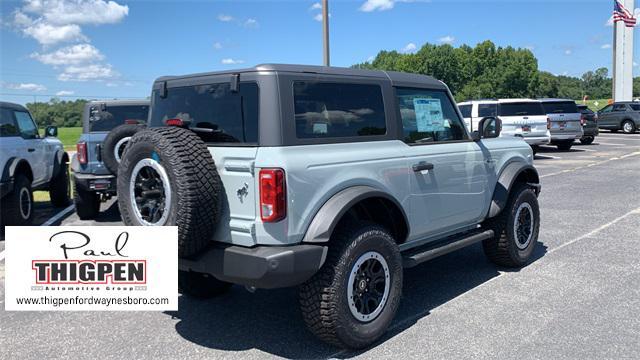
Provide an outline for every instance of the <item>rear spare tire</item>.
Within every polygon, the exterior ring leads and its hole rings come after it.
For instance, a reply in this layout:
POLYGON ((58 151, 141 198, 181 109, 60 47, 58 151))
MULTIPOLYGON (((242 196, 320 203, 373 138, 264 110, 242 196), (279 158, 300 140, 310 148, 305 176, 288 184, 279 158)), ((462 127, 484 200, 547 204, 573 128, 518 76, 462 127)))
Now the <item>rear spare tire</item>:
POLYGON ((131 137, 136 133, 145 128, 143 125, 131 124, 125 124, 117 127, 110 131, 103 143, 101 153, 102 159, 105 165, 113 174, 117 174, 119 164, 124 153, 126 147, 131 137))
POLYGON ((173 127, 142 130, 132 137, 118 169, 117 187, 118 191, 118 204, 124 225, 141 226, 178 226, 178 251, 180 257, 192 257, 209 245, 221 212, 221 198, 222 184, 212 157, 203 141, 194 133, 185 129, 173 127))

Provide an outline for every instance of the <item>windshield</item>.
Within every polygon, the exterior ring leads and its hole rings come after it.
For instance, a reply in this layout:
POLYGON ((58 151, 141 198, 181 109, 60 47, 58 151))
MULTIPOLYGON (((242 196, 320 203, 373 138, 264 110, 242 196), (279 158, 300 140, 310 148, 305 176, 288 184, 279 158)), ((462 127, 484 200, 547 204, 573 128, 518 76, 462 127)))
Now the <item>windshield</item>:
POLYGON ((194 130, 205 142, 214 143, 258 143, 258 86, 254 83, 241 83, 238 92, 232 92, 229 83, 222 83, 170 88, 168 89, 166 98, 161 97, 159 91, 155 90, 152 96, 152 105, 149 127, 159 127, 164 126, 167 119, 179 119, 188 123, 188 127, 194 130))
POLYGON ((543 108, 547 114, 560 113, 577 113, 579 112, 575 102, 571 101, 565 101, 563 102, 543 102, 543 108))
POLYGON ((125 105, 111 106, 107 105, 103 111, 98 108, 101 108, 97 105, 91 107, 90 127, 90 131, 109 131, 118 126, 130 121, 145 124, 148 116, 149 106, 145 105, 125 105))
POLYGON ((519 103, 516 102, 512 103, 501 103, 499 106, 499 116, 524 116, 545 115, 542 105, 538 102, 525 102, 519 103))

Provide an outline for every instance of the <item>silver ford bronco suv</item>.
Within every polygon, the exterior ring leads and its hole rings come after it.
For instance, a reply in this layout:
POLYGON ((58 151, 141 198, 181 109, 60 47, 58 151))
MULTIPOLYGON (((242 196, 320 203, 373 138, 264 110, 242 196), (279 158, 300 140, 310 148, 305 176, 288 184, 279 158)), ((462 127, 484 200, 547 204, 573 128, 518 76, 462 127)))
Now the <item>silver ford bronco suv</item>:
POLYGON ((532 163, 532 150, 522 139, 500 138, 501 120, 491 116, 478 122, 478 131, 469 133, 446 85, 430 77, 403 73, 297 65, 260 65, 249 69, 157 78, 153 86, 148 127, 132 136, 117 170, 118 205, 125 225, 177 225, 179 229, 179 288, 183 294, 206 297, 224 293, 233 283, 255 288, 299 287, 300 310, 309 329, 324 341, 345 348, 364 348, 382 336, 397 311, 403 287, 403 270, 439 256, 481 241, 487 257, 500 266, 518 267, 526 264, 536 246, 539 228, 539 176, 532 163))

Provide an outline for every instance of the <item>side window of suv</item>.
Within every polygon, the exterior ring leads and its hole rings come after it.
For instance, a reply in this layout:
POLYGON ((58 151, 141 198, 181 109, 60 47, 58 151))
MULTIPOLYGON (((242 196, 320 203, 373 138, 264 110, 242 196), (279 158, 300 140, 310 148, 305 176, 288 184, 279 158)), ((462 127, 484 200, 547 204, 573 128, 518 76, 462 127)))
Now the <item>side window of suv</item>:
POLYGON ((15 111, 14 113, 20 134, 24 139, 34 139, 39 137, 38 130, 34 122, 29 113, 21 111, 15 111))
POLYGON ((416 144, 466 140, 467 136, 464 126, 446 92, 438 90, 429 90, 409 88, 397 88, 396 92, 403 128, 403 139, 406 144, 416 144))
POLYGON ((20 134, 15 123, 13 112, 12 110, 2 108, 0 111, 0 137, 11 137, 20 136, 20 134))
POLYGON ((293 85, 295 114, 296 134, 298 139, 321 138, 354 137, 386 134, 386 121, 381 87, 377 85, 336 83, 304 81, 295 81, 293 85))
POLYGON ((602 113, 608 113, 612 111, 613 107, 612 105, 609 105, 599 111, 602 113))
POLYGON ((626 106, 623 104, 618 104, 613 106, 613 111, 616 112, 622 112, 626 111, 626 106))
POLYGON ((497 116, 497 104, 493 103, 495 104, 479 104, 478 107, 478 117, 482 118, 485 117, 493 117, 497 116))

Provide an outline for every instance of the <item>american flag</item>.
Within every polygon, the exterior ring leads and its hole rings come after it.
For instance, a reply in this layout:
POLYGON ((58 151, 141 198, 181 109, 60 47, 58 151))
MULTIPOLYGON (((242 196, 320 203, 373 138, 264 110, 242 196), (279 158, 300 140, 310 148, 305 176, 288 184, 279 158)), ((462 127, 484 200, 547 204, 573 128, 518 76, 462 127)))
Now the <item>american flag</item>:
POLYGON ((634 27, 636 24, 636 19, 631 12, 624 7, 618 0, 614 0, 613 21, 614 23, 619 21, 623 21, 627 27, 634 27))

